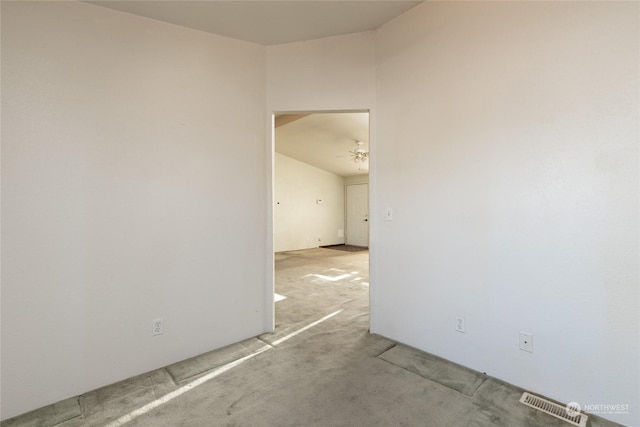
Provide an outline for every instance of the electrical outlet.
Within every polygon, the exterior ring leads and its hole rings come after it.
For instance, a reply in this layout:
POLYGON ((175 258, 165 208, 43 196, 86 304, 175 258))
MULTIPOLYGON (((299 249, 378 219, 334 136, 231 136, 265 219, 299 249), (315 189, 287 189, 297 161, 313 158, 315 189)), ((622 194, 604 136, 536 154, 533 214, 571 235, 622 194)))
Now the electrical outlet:
POLYGON ((462 333, 466 333, 466 325, 465 318, 462 316, 456 316, 455 330, 462 333))
POLYGON ((532 334, 530 333, 520 331, 519 336, 519 346, 521 350, 533 353, 533 345, 532 334))
POLYGON ((155 336, 160 335, 164 333, 163 319, 161 318, 157 318, 159 319, 154 319, 152 322, 152 336, 155 336))

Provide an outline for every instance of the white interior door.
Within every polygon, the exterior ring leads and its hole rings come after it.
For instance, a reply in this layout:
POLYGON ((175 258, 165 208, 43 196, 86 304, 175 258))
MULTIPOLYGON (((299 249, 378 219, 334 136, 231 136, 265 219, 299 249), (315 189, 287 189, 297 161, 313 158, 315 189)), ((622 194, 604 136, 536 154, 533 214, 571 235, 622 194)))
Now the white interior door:
POLYGON ((346 244, 356 246, 368 247, 369 239, 368 185, 369 184, 355 184, 346 186, 346 217, 347 221, 346 228, 346 244))

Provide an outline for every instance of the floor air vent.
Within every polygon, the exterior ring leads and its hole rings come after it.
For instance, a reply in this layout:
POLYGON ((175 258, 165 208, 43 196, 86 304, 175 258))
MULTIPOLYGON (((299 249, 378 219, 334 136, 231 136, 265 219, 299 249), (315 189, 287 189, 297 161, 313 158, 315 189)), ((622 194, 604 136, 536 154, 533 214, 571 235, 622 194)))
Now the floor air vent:
POLYGON ((579 405, 572 403, 566 406, 562 406, 542 398, 533 395, 525 391, 520 399, 521 403, 544 412, 555 417, 563 420, 573 425, 581 427, 586 427, 588 417, 580 412, 579 405))

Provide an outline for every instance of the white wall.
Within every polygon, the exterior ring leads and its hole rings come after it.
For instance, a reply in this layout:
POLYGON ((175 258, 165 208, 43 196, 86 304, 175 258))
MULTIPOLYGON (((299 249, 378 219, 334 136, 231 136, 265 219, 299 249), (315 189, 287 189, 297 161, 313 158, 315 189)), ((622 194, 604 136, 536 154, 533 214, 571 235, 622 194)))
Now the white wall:
POLYGON ((340 244, 344 243, 344 178, 275 152, 274 195, 274 248, 275 252, 304 249, 327 245, 340 244), (318 205, 317 200, 323 201, 318 205))
POLYGON ((261 333, 265 330, 266 221, 265 168, 265 48, 75 2, 2 2, 2 419, 261 333), (164 317, 165 334, 151 338, 151 319, 164 317))
POLYGON ((371 330, 561 401, 588 404, 630 404, 630 415, 602 414, 625 425, 639 425, 639 220, 638 185, 639 3, 625 2, 426 2, 380 29, 378 36, 378 147, 375 158, 378 184, 374 187, 380 207, 394 207, 394 220, 374 225, 378 249, 376 293, 371 330), (518 331, 533 332, 533 354, 518 349, 518 331), (467 334, 454 332, 455 315, 466 316, 467 334))
POLYGON ((375 35, 372 31, 343 36, 333 37, 303 42, 285 44, 267 47, 267 87, 268 107, 271 112, 363 110, 372 108, 375 104, 375 35))
POLYGON ((344 179, 345 185, 362 184, 368 184, 369 182, 369 176, 367 175, 356 175, 358 176, 345 177, 344 179))

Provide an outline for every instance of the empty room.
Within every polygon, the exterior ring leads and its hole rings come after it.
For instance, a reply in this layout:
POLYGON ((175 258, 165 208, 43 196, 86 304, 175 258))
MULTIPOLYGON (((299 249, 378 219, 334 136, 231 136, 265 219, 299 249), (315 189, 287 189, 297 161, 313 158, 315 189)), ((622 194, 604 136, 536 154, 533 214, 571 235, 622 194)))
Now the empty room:
POLYGON ((0 419, 3 426, 348 426, 426 425, 431 426, 640 426, 640 3, 633 1, 520 2, 448 1, 1 1, 1 278, 0 419), (278 133, 318 129, 315 114, 367 114, 367 133, 334 141, 338 152, 320 148, 321 141, 306 136, 295 141, 314 142, 316 160, 295 156, 296 145, 278 148, 278 133), (312 163, 326 155, 357 169, 347 174, 312 163))

